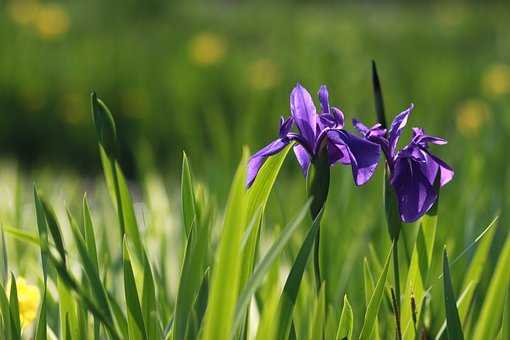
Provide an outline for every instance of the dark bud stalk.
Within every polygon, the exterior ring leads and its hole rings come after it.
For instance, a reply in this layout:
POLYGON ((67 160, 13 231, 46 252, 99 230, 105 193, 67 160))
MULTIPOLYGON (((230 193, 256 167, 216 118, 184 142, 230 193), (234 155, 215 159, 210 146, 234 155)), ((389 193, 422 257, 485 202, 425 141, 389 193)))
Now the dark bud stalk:
POLYGON ((378 122, 382 125, 383 129, 387 127, 385 115, 383 96, 379 78, 377 71, 376 64, 374 60, 372 60, 372 80, 374 96, 376 112, 378 122))
POLYGON ((393 288, 391 288, 391 293, 392 301, 394 312, 396 324, 396 337, 398 340, 402 340, 402 336, 400 320, 400 316, 399 305, 397 304, 397 300, 395 294, 395 292, 393 288))

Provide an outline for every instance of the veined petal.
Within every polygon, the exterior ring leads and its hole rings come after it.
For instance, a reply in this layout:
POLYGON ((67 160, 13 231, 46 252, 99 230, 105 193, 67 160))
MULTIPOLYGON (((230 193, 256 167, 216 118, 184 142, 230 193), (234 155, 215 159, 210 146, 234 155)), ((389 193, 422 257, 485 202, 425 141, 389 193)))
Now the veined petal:
POLYGON ((310 148, 312 148, 315 142, 317 119, 316 109, 309 93, 304 87, 298 84, 293 90, 290 96, 290 107, 292 116, 300 132, 307 142, 310 148))
POLYGON ((381 147, 377 144, 349 133, 343 130, 335 130, 337 129, 328 131, 328 138, 330 142, 340 145, 344 145, 349 156, 355 184, 359 186, 365 184, 372 176, 377 166, 380 155, 381 147))
POLYGON ((395 160, 394 172, 391 179, 391 183, 396 193, 398 199, 400 216, 403 222, 409 223, 415 221, 428 211, 437 199, 437 194, 429 180, 422 172, 420 168, 420 163, 416 162, 410 158, 404 157, 400 157, 395 160))
POLYGON ((248 164, 247 174, 246 185, 249 189, 256 177, 260 169, 268 157, 277 153, 281 151, 285 146, 289 144, 290 140, 287 138, 279 138, 266 146, 250 157, 248 164))
POLYGON ((393 156, 395 152, 401 132, 407 123, 408 118, 414 107, 413 103, 407 109, 395 117, 388 132, 388 137, 390 149, 390 154, 393 156))
POLYGON ((304 176, 306 177, 307 175, 311 160, 309 154, 303 146, 299 144, 295 144, 293 147, 293 150, 295 154, 297 160, 302 170, 304 176))
POLYGON ((333 116, 336 123, 336 128, 343 128, 344 126, 344 115, 342 111, 338 108, 336 107, 332 107, 331 110, 331 115, 333 116))
POLYGON ((280 128, 279 132, 280 138, 284 138, 290 131, 292 127, 293 120, 292 117, 288 117, 286 120, 284 117, 281 117, 280 120, 280 128))

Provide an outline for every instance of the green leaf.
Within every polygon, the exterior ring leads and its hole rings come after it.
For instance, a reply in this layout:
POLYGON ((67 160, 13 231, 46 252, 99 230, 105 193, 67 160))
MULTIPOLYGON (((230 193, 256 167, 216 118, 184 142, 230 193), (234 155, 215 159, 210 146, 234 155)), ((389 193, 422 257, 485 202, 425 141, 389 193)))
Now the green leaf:
MULTIPOLYGON (((270 157, 266 160, 259 171, 255 180, 252 184, 248 191, 247 216, 247 220, 250 221, 250 227, 253 226, 253 230, 246 230, 246 237, 242 239, 247 241, 243 243, 243 250, 241 272, 240 287, 243 287, 253 272, 255 264, 259 242, 262 219, 270 194, 282 165, 292 145, 289 145, 277 154, 270 157)), ((245 326, 245 322, 249 316, 249 307, 241 314, 246 317, 242 319, 242 325, 234 327, 242 330, 245 326)), ((238 318, 240 314, 236 314, 238 318)))
POLYGON ((188 323, 193 304, 197 295, 202 281, 209 240, 207 226, 202 227, 200 231, 195 220, 192 224, 189 235, 182 267, 174 316, 174 329, 173 333, 174 339, 184 340, 188 323))
POLYGON ((186 236, 187 238, 191 231, 193 221, 196 217, 195 208, 195 200, 191 172, 188 159, 186 153, 183 151, 182 171, 181 178, 181 203, 182 207, 183 223, 186 236))
POLYGON ((316 300, 315 308, 308 337, 308 340, 318 340, 323 339, 324 335, 324 330, 326 315, 325 289, 325 282, 321 286, 318 297, 316 300))
POLYGON ((3 329, 5 334, 11 338, 15 337, 12 334, 13 330, 11 318, 11 315, 9 301, 6 295, 6 291, 5 288, 1 282, 0 284, 0 312, 1 310, 0 316, 2 316, 3 325, 4 329, 3 329))
POLYGON ((68 211, 68 217, 73 237, 79 253, 82 267, 89 280, 91 286, 90 290, 94 297, 94 301, 97 305, 101 312, 108 320, 111 324, 113 320, 106 288, 105 288, 101 281, 97 267, 88 249, 85 241, 81 235, 76 222, 70 213, 68 211))
POLYGON ((85 240, 86 248, 93 265, 94 265, 96 272, 100 273, 99 272, 99 268, 97 251, 96 244, 95 236, 92 219, 87 199, 86 195, 84 195, 83 200, 82 206, 83 218, 83 236, 85 240))
POLYGON ((43 211, 46 219, 48 228, 51 234, 57 250, 64 264, 66 263, 66 253, 63 241, 63 237, 61 231, 56 215, 53 209, 48 202, 39 196, 40 201, 42 204, 43 211))
POLYGON ((506 339, 510 339, 510 284, 507 289, 506 297, 505 301, 506 301, 503 314, 501 330, 500 331, 500 339, 502 340, 506 339))
MULTIPOLYGON (((368 305, 371 297, 373 293, 374 287, 374 280, 369 265, 367 258, 365 258, 364 261, 364 281, 365 303, 367 307, 368 305)), ((374 339, 380 339, 379 332, 379 321, 377 315, 374 323, 373 338, 374 339)))
POLYGON ((147 339, 142 312, 132 267, 131 263, 131 259, 127 243, 127 236, 125 236, 123 244, 123 256, 124 278, 124 285, 125 297, 127 308, 127 321, 128 325, 129 339, 134 340, 138 340, 147 339))
POLYGON ((495 217, 486 229, 475 239, 474 243, 481 241, 467 270, 467 274, 464 276, 463 289, 464 291, 469 284, 474 284, 473 289, 468 290, 465 298, 464 299, 465 302, 460 305, 459 310, 459 315, 462 322, 466 322, 468 314, 469 308, 472 302, 476 287, 480 281, 486 262, 487 262, 492 241, 495 234, 498 217, 495 217))
POLYGON ((35 340, 47 340, 47 320, 46 316, 47 294, 47 289, 45 284, 44 290, 42 295, 42 299, 39 314, 37 325, 36 327, 35 340))
POLYGON ((320 221, 322 217, 323 210, 321 210, 315 219, 301 247, 289 273, 280 299, 279 314, 279 319, 277 335, 277 339, 282 340, 286 340, 290 334, 292 316, 299 288, 312 249, 319 230, 320 221))
POLYGON ((310 198, 307 203, 302 207, 298 215, 284 228, 279 237, 273 244, 266 254, 257 265, 252 275, 246 284, 241 293, 236 306, 236 318, 234 324, 234 331, 236 331, 244 318, 244 314, 243 312, 248 306, 252 296, 259 287, 274 262, 284 249, 294 232, 301 223, 307 214, 312 200, 310 198))
POLYGON ((380 306, 384 292, 387 276, 392 251, 390 250, 385 263, 383 270, 378 279, 374 290, 367 307, 359 339, 362 340, 371 339, 371 335, 373 330, 374 325, 380 306))
POLYGON ((243 232, 246 227, 247 218, 246 214, 247 210, 247 197, 245 188, 246 168, 248 153, 244 150, 242 159, 235 176, 231 188, 225 212, 223 227, 217 253, 217 257, 212 272, 211 287, 203 334, 203 339, 210 340, 222 340, 231 335, 235 306, 239 289, 239 282, 241 270, 241 243, 243 232))
POLYGON ((443 254, 443 272, 444 294, 445 312, 447 323, 447 327, 448 339, 453 340, 463 340, 464 336, 462 330, 462 326, 460 320, 459 315, 456 304, 456 298, 453 289, 450 275, 449 266, 446 248, 445 247, 443 254))
POLYGON ((13 274, 11 272, 10 291, 9 304, 10 308, 11 330, 11 335, 13 340, 21 340, 21 326, 20 321, 19 306, 17 290, 17 285, 16 280, 13 274))
POLYGON ((112 115, 110 111, 100 98, 98 98, 95 92, 91 92, 91 104, 93 120, 96 129, 98 140, 101 145, 110 156, 115 155, 116 151, 116 129, 115 122, 112 115))
POLYGON ((341 314, 337 333, 336 340, 352 339, 351 338, 353 330, 353 322, 354 318, 353 315, 353 311, 348 299, 347 295, 344 295, 344 303, 341 314))
POLYGON ((7 282, 8 278, 8 259, 7 248, 5 240, 4 228, 3 225, 0 225, 0 231, 1 237, 0 244, 2 257, 2 261, 0 263, 1 282, 4 286, 7 282))
POLYGON ((261 318, 257 330, 256 340, 261 340, 274 339, 276 334, 278 323, 279 290, 275 289, 271 292, 270 297, 264 305, 261 318))
POLYGON ((148 339, 160 339, 162 335, 160 326, 159 325, 159 317, 157 308, 156 291, 154 283, 154 278, 150 262, 144 249, 143 281, 142 302, 142 313, 144 320, 145 327, 147 332, 148 339))
MULTIPOLYGON (((35 184, 33 190, 35 204, 37 225, 39 236, 39 238, 43 240, 44 244, 48 245, 48 228, 44 210, 43 206, 38 193, 35 184)), ((48 249, 45 247, 41 247, 40 251, 41 253, 41 257, 43 272, 44 280, 47 281, 48 269, 48 254, 47 256, 48 249)))
POLYGON ((499 317, 502 313, 505 301, 506 288, 508 287, 510 279, 510 271, 507 269, 510 268, 510 238, 508 236, 504 245, 495 270, 490 282, 488 290, 483 303, 481 311, 477 320, 473 340, 479 340, 494 339, 498 330, 499 321, 499 317))

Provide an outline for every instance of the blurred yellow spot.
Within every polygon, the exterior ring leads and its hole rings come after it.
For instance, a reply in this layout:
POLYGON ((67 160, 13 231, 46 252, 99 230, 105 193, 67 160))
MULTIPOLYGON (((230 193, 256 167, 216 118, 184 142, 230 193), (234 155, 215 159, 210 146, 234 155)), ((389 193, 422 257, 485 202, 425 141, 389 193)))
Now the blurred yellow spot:
POLYGON ((64 93, 61 99, 60 106, 60 111, 64 120, 70 124, 78 124, 87 119, 88 117, 88 113, 86 109, 87 105, 85 98, 82 94, 74 92, 64 93))
POLYGON ((220 61, 224 58, 226 51, 226 44, 223 38, 217 34, 205 32, 200 34, 193 38, 190 44, 190 57, 193 62, 200 65, 209 65, 214 64, 220 61))
POLYGON ((26 25, 32 23, 36 17, 38 13, 39 9, 39 4, 34 1, 10 1, 7 8, 9 15, 13 21, 19 24, 26 25))
POLYGON ((45 5, 42 5, 38 13, 34 23, 37 30, 40 36, 44 38, 51 38, 56 37, 63 34, 67 32, 69 28, 69 18, 67 13, 61 5, 55 4, 49 4, 45 5))
POLYGON ((483 75, 482 82, 482 88, 486 94, 492 96, 496 96, 510 93, 510 66, 504 64, 492 65, 483 75))
POLYGON ((457 110, 457 117, 456 122, 457 128, 461 133, 467 137, 477 136, 482 125, 489 119, 490 112, 488 106, 483 102, 479 100, 474 99, 470 99, 460 104, 457 110))
MULTIPOLYGON (((31 285, 26 283, 25 279, 20 277, 16 281, 16 285, 18 297, 19 308, 19 312, 21 324, 23 328, 29 325, 33 322, 36 317, 40 300, 40 294, 39 290, 36 285, 31 285)), ((6 290, 9 291, 10 289, 10 281, 6 290)))
POLYGON ((249 82, 251 86, 255 89, 264 90, 272 88, 277 85, 280 79, 280 74, 278 66, 269 59, 264 58, 256 61, 250 65, 248 70, 249 76, 249 82))

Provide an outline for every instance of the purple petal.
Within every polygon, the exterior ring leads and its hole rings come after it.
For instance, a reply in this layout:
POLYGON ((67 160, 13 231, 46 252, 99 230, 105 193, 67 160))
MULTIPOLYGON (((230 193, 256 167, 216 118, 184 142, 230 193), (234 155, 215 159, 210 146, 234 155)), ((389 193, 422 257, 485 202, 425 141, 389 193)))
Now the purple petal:
POLYGON ((370 129, 360 121, 356 119, 352 119, 352 124, 358 131, 362 136, 366 136, 369 133, 370 129))
POLYGON ((443 186, 452 180, 454 176, 454 170, 447 164, 443 161, 437 157, 429 153, 429 155, 434 162, 439 166, 440 174, 441 178, 440 179, 440 184, 441 188, 443 186))
POLYGON ((380 146, 377 144, 351 134, 343 130, 330 130, 328 137, 331 143, 347 146, 345 149, 349 156, 355 184, 359 186, 365 184, 372 176, 377 166, 380 155, 380 146))
POLYGON ((310 163, 310 156, 309 154, 303 146, 299 144, 296 144, 293 148, 293 150, 304 175, 306 178, 310 163))
POLYGON ((437 194, 430 182, 420 169, 420 164, 409 158, 397 158, 395 163, 394 172, 391 179, 391 183, 396 193, 398 199, 400 216, 403 222, 409 223, 415 221, 428 211, 437 199, 437 194))
POLYGON ((289 139, 285 138, 279 138, 266 146, 250 157, 248 164, 247 174, 246 185, 249 189, 256 177, 260 169, 267 158, 268 157, 277 153, 281 151, 290 141, 289 139))
POLYGON ((298 84, 293 90, 290 97, 290 107, 292 116, 298 128, 310 147, 313 147, 315 140, 317 118, 316 109, 309 93, 305 88, 298 84))
POLYGON ((329 113, 329 96, 328 91, 326 85, 321 85, 318 94, 321 106, 322 112, 323 113, 329 113))
POLYGON ((336 122, 336 128, 343 128, 344 124, 344 115, 342 111, 338 108, 336 107, 332 107, 331 109, 331 113, 334 118, 336 122))
POLYGON ((415 106, 411 103, 410 107, 405 110, 395 117, 388 132, 389 137, 388 137, 391 155, 395 154, 396 148, 402 129, 406 126, 409 115, 415 106))
POLYGON ((280 122, 280 127, 279 134, 281 138, 284 138, 290 131, 292 127, 293 120, 292 117, 288 117, 286 120, 284 117, 281 117, 280 122))
POLYGON ((329 141, 328 144, 328 157, 330 165, 335 165, 333 164, 339 163, 345 165, 350 165, 351 163, 349 152, 346 146, 344 145, 336 144, 329 141))
POLYGON ((412 128, 413 133, 413 137, 412 140, 413 142, 422 146, 426 148, 428 145, 428 143, 434 144, 441 145, 447 144, 447 140, 444 139, 440 137, 433 136, 426 134, 423 128, 419 128, 416 127, 412 128))

